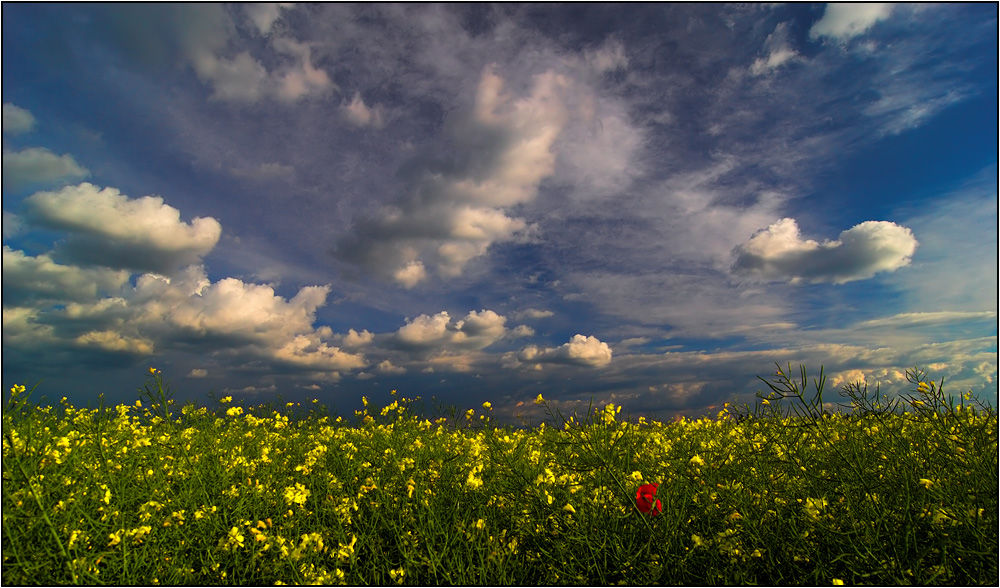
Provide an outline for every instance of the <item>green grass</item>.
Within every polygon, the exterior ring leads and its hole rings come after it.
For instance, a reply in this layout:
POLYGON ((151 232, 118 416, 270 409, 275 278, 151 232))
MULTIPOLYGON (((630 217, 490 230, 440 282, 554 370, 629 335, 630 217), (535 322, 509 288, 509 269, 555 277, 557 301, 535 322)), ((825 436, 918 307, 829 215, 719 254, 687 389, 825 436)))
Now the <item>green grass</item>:
POLYGON ((3 415, 3 582, 7 584, 269 584, 287 583, 527 585, 548 584, 995 584, 998 577, 998 475, 997 418, 993 409, 956 402, 918 371, 911 372, 915 395, 893 403, 857 384, 842 390, 854 409, 830 414, 822 399, 822 375, 814 398, 805 397, 806 377, 796 382, 781 368, 755 406, 725 409, 714 419, 627 422, 613 405, 567 419, 549 409, 550 424, 526 430, 491 425, 488 410, 430 421, 407 409, 409 399, 359 412, 354 424, 313 412, 291 418, 269 407, 172 407, 159 372, 152 373, 143 404, 91 410, 31 405, 25 388, 16 385, 3 415), (637 488, 656 482, 662 515, 643 514, 636 505, 637 488))

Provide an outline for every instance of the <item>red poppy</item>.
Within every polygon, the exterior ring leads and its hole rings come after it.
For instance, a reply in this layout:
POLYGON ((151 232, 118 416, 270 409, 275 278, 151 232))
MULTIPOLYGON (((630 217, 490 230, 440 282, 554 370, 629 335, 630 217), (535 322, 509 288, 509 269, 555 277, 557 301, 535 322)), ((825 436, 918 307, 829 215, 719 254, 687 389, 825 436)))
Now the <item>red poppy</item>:
POLYGON ((662 508, 661 501, 655 498, 657 491, 658 483, 641 484, 636 493, 636 504, 638 509, 644 513, 650 513, 654 516, 662 513, 662 508))

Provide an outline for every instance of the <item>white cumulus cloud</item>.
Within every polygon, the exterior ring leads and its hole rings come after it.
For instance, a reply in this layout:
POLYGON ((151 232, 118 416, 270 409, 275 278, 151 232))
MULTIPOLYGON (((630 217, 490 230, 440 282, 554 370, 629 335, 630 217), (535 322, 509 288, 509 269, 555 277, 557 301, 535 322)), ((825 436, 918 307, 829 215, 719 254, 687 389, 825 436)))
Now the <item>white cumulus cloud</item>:
POLYGON ((164 203, 162 197, 150 196, 132 199, 110 187, 102 189, 89 183, 83 183, 76 186, 68 186, 60 190, 35 193, 26 200, 27 218, 34 223, 67 231, 71 236, 57 251, 75 262, 108 267, 167 272, 198 261, 216 245, 221 234, 221 225, 212 217, 198 217, 187 223, 180 220, 180 211, 164 203))
POLYGON ((890 272, 909 264, 918 244, 911 230, 887 221, 866 221, 842 232, 837 240, 820 243, 814 240, 801 238, 796 221, 790 218, 784 218, 755 234, 746 242, 735 249, 737 258, 733 266, 734 272, 768 280, 778 280, 843 283, 869 278, 879 272, 890 272))
POLYGON ((446 310, 432 316, 423 314, 409 321, 392 335, 392 341, 398 347, 405 349, 419 351, 423 350, 432 351, 482 349, 501 339, 508 332, 505 326, 506 318, 491 310, 469 311, 463 319, 453 320, 446 310))
POLYGON ((2 134, 13 135, 21 134, 32 130, 36 122, 34 116, 27 110, 10 103, 3 103, 2 108, 2 134))
POLYGON ((374 334, 364 328, 361 332, 359 332, 353 329, 349 329, 347 334, 342 339, 342 345, 349 348, 357 348, 366 346, 371 344, 374 339, 374 334))
POLYGON ((2 166, 3 172, 3 189, 17 190, 37 184, 52 184, 67 180, 78 179, 89 175, 89 171, 78 163, 68 154, 58 155, 45 148, 35 147, 16 151, 4 149, 2 166))
POLYGON ((523 348, 518 354, 518 360, 524 363, 532 363, 537 364, 546 363, 580 365, 591 367, 602 367, 608 365, 612 358, 612 350, 608 344, 592 336, 585 336, 581 334, 575 334, 566 344, 553 348, 543 348, 533 345, 523 348))
POLYGON ((388 375, 401 375, 406 373, 406 369, 400 366, 396 366, 389 360, 382 360, 376 367, 377 372, 388 375))
POLYGON ((4 284, 3 293, 3 304, 29 304, 33 301, 85 301, 92 300, 103 294, 117 292, 128 283, 129 275, 127 271, 102 268, 82 268, 57 263, 47 254, 32 256, 4 245, 2 255, 2 268, 4 284))

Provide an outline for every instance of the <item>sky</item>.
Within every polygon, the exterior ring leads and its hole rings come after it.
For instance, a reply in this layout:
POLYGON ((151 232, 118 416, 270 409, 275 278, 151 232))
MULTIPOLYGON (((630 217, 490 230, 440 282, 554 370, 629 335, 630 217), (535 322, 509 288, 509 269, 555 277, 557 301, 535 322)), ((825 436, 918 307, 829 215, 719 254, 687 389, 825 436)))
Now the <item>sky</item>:
POLYGON ((725 402, 750 403, 778 364, 824 371, 828 401, 845 384, 862 381, 892 394, 910 390, 904 372, 917 365, 957 394, 968 390, 997 405, 997 4, 977 4, 33 4, 2 4, 3 181, 2 386, 40 384, 35 395, 83 406, 135 400, 151 366, 160 369, 179 402, 230 395, 241 404, 316 399, 343 415, 360 406, 361 395, 384 404, 392 391, 465 410, 489 401, 497 420, 536 419, 538 393, 564 412, 614 402, 627 414, 664 419, 711 414, 725 402))

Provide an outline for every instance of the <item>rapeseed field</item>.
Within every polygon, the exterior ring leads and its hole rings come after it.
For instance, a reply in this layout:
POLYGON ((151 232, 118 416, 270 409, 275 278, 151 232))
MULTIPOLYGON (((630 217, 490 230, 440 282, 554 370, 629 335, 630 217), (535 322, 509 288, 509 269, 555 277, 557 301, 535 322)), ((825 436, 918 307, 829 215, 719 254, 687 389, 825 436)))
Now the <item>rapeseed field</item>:
POLYGON ((754 406, 726 407, 716 417, 668 422, 627 419, 613 403, 567 418, 538 396, 552 423, 528 429, 492 425, 490 403, 449 418, 429 419, 410 409, 413 399, 399 398, 382 408, 366 405, 350 422, 312 410, 290 416, 294 407, 236 406, 228 396, 212 407, 174 406, 159 371, 151 368, 144 396, 131 405, 91 409, 31 405, 25 386, 15 386, 3 414, 2 573, 4 584, 402 585, 725 584, 825 585, 886 584, 995 584, 998 577, 998 422, 994 409, 951 397, 915 368, 913 395, 891 400, 858 384, 844 387, 845 409, 831 412, 822 398, 822 375, 808 398, 804 368, 799 383, 780 367, 754 406))

